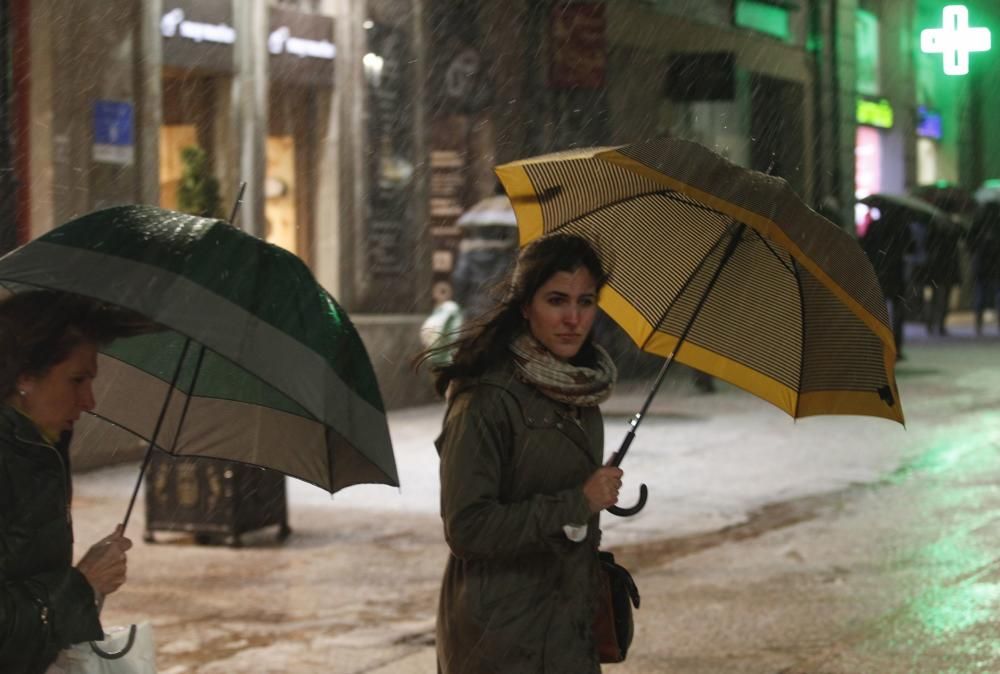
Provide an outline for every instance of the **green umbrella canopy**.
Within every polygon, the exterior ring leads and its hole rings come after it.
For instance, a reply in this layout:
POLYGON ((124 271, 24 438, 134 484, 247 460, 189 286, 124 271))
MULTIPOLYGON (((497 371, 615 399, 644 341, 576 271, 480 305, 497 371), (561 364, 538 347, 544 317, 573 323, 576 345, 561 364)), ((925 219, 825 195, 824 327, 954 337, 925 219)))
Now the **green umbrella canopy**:
POLYGON ((371 482, 399 485, 380 391, 365 347, 347 315, 296 256, 224 223, 148 206, 120 206, 85 215, 50 232, 0 259, 0 282, 13 290, 25 286, 77 293, 140 313, 166 329, 120 340, 104 351, 95 388, 97 415, 150 440, 171 382, 175 384, 155 446, 171 453, 242 461, 275 469, 333 491, 352 484, 371 482))

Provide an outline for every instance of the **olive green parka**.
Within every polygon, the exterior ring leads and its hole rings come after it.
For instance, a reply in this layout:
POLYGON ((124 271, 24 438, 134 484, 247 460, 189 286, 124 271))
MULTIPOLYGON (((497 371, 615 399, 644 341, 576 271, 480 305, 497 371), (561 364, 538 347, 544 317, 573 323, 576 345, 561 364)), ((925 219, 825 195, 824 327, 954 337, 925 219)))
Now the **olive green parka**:
POLYGON ((440 455, 441 509, 445 537, 450 549, 440 597, 437 626, 438 670, 445 674, 590 674, 601 671, 592 637, 599 576, 597 550, 600 540, 599 517, 591 513, 581 486, 600 465, 603 453, 603 421, 598 407, 575 408, 551 400, 515 377, 510 362, 472 382, 456 382, 437 447, 440 455), (566 534, 565 525, 586 526, 584 538, 576 543, 566 534))
POLYGON ((72 564, 73 541, 70 511, 70 476, 65 447, 56 448, 45 442, 33 424, 11 407, 3 405, 0 409, 0 671, 4 674, 39 674, 45 671, 61 649, 78 642, 103 638, 93 591, 87 580, 72 564))

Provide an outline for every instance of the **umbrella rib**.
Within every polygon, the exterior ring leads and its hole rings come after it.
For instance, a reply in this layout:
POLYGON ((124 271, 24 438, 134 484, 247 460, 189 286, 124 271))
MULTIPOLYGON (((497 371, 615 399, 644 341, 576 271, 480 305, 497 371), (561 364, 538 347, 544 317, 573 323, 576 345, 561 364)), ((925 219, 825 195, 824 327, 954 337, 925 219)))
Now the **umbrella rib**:
POLYGON ((185 398, 184 406, 176 428, 173 442, 169 453, 174 454, 191 401, 194 396, 195 387, 202 363, 205 355, 206 347, 199 343, 200 350, 191 381, 189 390, 185 398))
MULTIPOLYGON (((596 207, 560 223, 553 231, 567 227, 587 217, 627 202, 634 201, 641 197, 654 196, 661 196, 682 203, 687 207, 691 207, 717 215, 727 217, 732 217, 694 200, 678 191, 667 189, 646 192, 638 195, 630 195, 607 203, 603 203, 596 207)), ((541 204, 541 198, 538 203, 541 204)))
MULTIPOLYGON (((294 412, 289 413, 325 424, 327 423, 315 415, 301 403, 282 389, 265 380, 258 374, 249 369, 245 366, 205 346, 196 340, 192 340, 215 356, 222 359, 228 364, 240 371, 258 380, 281 394, 300 407, 305 415, 294 412)), ((127 360, 111 353, 101 351, 102 356, 139 370, 150 376, 164 382, 168 380, 158 376, 127 360)), ((203 399, 222 400, 231 402, 253 404, 253 403, 233 397, 229 397, 218 395, 200 395, 196 398, 203 399)), ((186 334, 172 329, 169 330, 182 337, 189 338, 186 334)))
POLYGON ((168 385, 167 393, 161 409, 141 467, 137 482, 132 494, 122 525, 123 531, 126 527, 132 511, 138 491, 151 458, 157 439, 169 405, 170 400, 188 350, 192 340, 188 337, 185 342, 171 381, 168 385))
MULTIPOLYGON (((804 371, 805 357, 805 340, 806 336, 805 303, 803 288, 801 278, 797 272, 793 272, 798 291, 800 310, 800 362, 794 414, 792 418, 797 420, 802 396, 802 380, 804 371)), ((797 269, 796 261, 792 257, 791 262, 793 269, 797 269)))
MULTIPOLYGON (((256 464, 230 457, 223 457, 205 454, 178 454, 173 457, 181 457, 201 459, 234 463, 256 468, 261 468, 261 464, 256 464)), ((145 437, 140 433, 129 427, 116 422, 102 415, 91 412, 91 415, 114 427, 119 428, 132 435, 145 441, 145 437)), ((326 486, 304 477, 292 475, 278 469, 274 469, 266 468, 269 470, 274 470, 281 473, 286 476, 317 487, 326 490, 326 486)))
MULTIPOLYGON (((797 276, 796 270, 792 267, 791 267, 779 256, 769 240, 764 237, 755 229, 750 228, 754 233, 771 253, 777 261, 785 267, 790 274, 797 276)), ((794 260, 792 260, 793 264, 794 266, 794 260)))
MULTIPOLYGON (((664 322, 674 307, 676 302, 682 295, 705 265, 712 252, 718 249, 723 241, 732 236, 732 227, 738 222, 734 219, 730 219, 730 223, 722 233, 706 254, 702 256, 695 268, 684 281, 672 300, 664 310, 653 327, 653 331, 647 336, 640 348, 644 351, 653 335, 664 322)), ((680 345, 680 342, 678 342, 677 349, 680 345)))

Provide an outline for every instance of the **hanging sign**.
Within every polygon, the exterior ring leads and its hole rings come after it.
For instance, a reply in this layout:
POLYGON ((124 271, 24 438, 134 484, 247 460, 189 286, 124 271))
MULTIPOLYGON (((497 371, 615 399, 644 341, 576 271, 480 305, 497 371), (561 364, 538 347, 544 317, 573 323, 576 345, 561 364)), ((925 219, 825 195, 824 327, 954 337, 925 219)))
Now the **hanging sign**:
POLYGON ((917 121, 916 132, 918 136, 931 139, 938 140, 942 139, 942 115, 938 112, 921 105, 917 110, 917 121))
POLYGON ((887 129, 892 128, 894 120, 894 112, 892 107, 888 100, 884 99, 872 100, 871 99, 859 98, 856 104, 856 122, 861 125, 887 129))
POLYGON ((316 14, 307 14, 271 7, 269 11, 269 30, 267 42, 270 77, 275 80, 304 85, 332 87, 334 83, 334 64, 336 49, 334 42, 334 20, 328 16, 316 14))
POLYGON ((554 4, 551 11, 550 22, 551 62, 549 77, 549 86, 554 89, 597 89, 604 86, 607 62, 605 5, 596 3, 565 2, 554 4))
POLYGON ((942 28, 925 29, 921 33, 921 51, 930 54, 942 54, 944 74, 954 76, 968 75, 969 69, 970 53, 987 51, 991 50, 991 35, 989 29, 982 27, 970 27, 968 9, 962 5, 950 5, 943 8, 942 28))
POLYGON ((92 157, 95 162, 128 165, 134 162, 134 109, 131 103, 122 101, 100 100, 94 102, 93 113, 93 146, 92 157))
POLYGON ((162 38, 163 60, 164 65, 209 72, 231 73, 235 71, 234 56, 234 45, 237 39, 237 32, 233 26, 232 0, 163 0, 163 12, 160 18, 160 33, 162 38))

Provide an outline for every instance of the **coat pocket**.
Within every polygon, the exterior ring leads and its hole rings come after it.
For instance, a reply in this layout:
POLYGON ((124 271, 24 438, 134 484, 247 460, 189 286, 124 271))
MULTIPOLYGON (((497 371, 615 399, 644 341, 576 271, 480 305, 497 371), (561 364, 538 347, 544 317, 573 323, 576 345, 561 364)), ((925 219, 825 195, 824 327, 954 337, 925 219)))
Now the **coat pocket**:
POLYGON ((476 584, 478 591, 473 603, 475 620, 486 630, 508 628, 519 620, 530 619, 530 615, 548 600, 548 595, 554 590, 543 568, 536 568, 527 564, 494 562, 484 566, 476 584))

